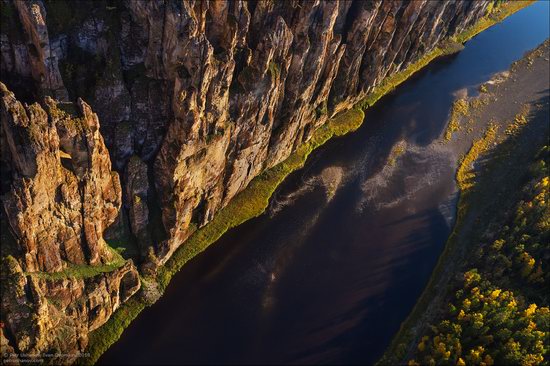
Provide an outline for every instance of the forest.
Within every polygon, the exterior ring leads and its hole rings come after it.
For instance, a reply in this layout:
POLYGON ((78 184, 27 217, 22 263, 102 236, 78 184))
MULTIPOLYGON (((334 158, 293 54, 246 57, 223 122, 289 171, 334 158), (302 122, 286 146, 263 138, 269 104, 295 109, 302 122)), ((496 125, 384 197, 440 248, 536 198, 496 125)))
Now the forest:
POLYGON ((456 365, 474 364, 479 365, 507 364, 538 365, 544 362, 549 340, 547 329, 550 323, 550 313, 547 294, 549 275, 544 265, 550 257, 548 247, 550 228, 549 186, 548 167, 550 149, 546 145, 535 157, 524 177, 519 201, 512 210, 505 212, 503 219, 489 226, 467 265, 469 269, 464 272, 456 287, 449 295, 448 307, 438 323, 430 326, 430 332, 423 336, 418 344, 416 357, 409 361, 409 365, 427 364, 456 365))

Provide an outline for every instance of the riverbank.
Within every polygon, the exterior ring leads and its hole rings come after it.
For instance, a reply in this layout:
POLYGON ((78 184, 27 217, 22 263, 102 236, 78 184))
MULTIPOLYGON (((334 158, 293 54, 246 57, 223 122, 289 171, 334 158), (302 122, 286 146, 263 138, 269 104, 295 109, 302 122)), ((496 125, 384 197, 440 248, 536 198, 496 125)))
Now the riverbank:
POLYGON ((464 153, 458 164, 456 179, 461 192, 458 204, 456 224, 429 282, 410 315, 404 322, 379 364, 400 364, 414 358, 420 339, 447 309, 450 291, 457 283, 456 278, 479 248, 474 245, 480 243, 488 225, 480 225, 491 221, 516 203, 521 180, 534 156, 548 138, 548 85, 549 75, 548 66, 550 42, 548 40, 512 65, 509 71, 500 73, 479 87, 480 95, 473 97, 459 95, 451 114, 448 129, 440 139, 442 144, 453 150, 457 159, 464 153))
MULTIPOLYGON (((357 128, 362 121, 362 112, 357 110, 341 115, 332 123, 316 132, 311 144, 308 142, 306 147, 302 147, 286 161, 280 165, 264 173, 253 181, 249 187, 238 197, 244 197, 242 201, 236 199, 223 211, 227 213, 216 220, 217 224, 209 224, 195 233, 184 246, 177 251, 173 259, 169 261, 165 269, 160 270, 158 278, 161 290, 166 286, 175 272, 189 260, 204 249, 222 235, 224 231, 250 218, 261 214, 271 195, 280 182, 292 171, 301 167, 311 151, 334 135, 338 136, 357 128)), ((91 335, 90 352, 95 357, 101 353, 115 340, 119 337, 123 327, 129 323, 128 319, 136 316, 140 309, 135 311, 142 300, 135 299, 128 306, 124 306, 120 313, 125 315, 117 314, 103 327, 91 335)), ((381 96, 388 92, 434 58, 445 53, 441 50, 424 57, 404 72, 392 78, 371 95, 371 103, 381 96)))

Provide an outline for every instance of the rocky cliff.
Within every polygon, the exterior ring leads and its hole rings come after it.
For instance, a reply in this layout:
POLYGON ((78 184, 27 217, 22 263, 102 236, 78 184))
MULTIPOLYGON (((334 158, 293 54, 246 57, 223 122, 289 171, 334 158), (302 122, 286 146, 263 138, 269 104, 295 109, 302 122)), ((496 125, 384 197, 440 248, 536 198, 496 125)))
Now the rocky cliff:
POLYGON ((132 259, 145 274, 153 272, 199 227, 204 225, 260 172, 281 162, 331 116, 358 103, 387 76, 405 68, 443 40, 465 29, 485 14, 489 1, 313 1, 244 1, 135 1, 2 0, 0 41, 2 81, 1 122, 3 289, 2 306, 3 339, 18 352, 77 351, 86 348, 87 333, 105 322, 115 309, 139 289, 140 280, 132 259), (118 247, 127 261, 112 247, 118 247))

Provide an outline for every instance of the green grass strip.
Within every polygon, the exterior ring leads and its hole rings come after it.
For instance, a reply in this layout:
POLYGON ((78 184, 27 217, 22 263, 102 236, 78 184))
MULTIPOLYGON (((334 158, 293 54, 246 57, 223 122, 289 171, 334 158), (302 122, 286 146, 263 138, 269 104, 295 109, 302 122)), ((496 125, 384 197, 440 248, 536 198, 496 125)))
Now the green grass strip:
POLYGON ((111 272, 117 269, 123 265, 124 261, 122 262, 114 262, 110 264, 102 265, 72 265, 62 271, 56 272, 26 272, 25 275, 30 275, 32 276, 49 280, 59 280, 67 278, 74 278, 81 279, 94 277, 103 273, 111 272))
POLYGON ((76 365, 92 365, 96 363, 99 358, 115 341, 119 339, 122 333, 128 326, 146 306, 144 302, 135 297, 133 297, 120 306, 120 308, 108 319, 110 320, 102 326, 89 334, 89 344, 86 351, 90 356, 77 359, 76 365))
POLYGON ((114 249, 107 245, 107 249, 112 253, 113 259, 110 263, 99 265, 94 265, 84 264, 80 265, 72 264, 63 270, 58 272, 25 272, 25 275, 28 275, 49 280, 58 280, 68 278, 73 278, 80 279, 91 278, 101 274, 111 272, 119 268, 125 264, 126 260, 114 249))

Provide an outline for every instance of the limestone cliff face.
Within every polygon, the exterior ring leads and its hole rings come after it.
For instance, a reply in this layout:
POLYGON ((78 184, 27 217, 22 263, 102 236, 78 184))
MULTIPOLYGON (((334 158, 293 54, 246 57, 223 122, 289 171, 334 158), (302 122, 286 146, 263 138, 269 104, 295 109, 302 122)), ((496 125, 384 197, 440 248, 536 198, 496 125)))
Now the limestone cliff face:
POLYGON ((3 204, 10 227, 16 239, 18 252, 25 254, 21 257, 23 269, 30 272, 42 271, 51 272, 64 270, 68 264, 90 264, 107 263, 114 258, 103 240, 103 232, 116 218, 121 202, 121 189, 117 172, 111 171, 109 156, 100 133, 98 119, 87 104, 79 99, 78 104, 82 117, 72 117, 62 110, 57 103, 50 98, 45 99, 45 110, 38 104, 24 106, 0 83, 2 122, 2 130, 14 170, 11 190, 4 195, 3 204))
MULTIPOLYGON (((13 237, 13 253, 21 287, 41 289, 33 303, 64 286, 66 293, 93 296, 83 290, 82 280, 68 279, 66 284, 45 285, 23 274, 34 272, 65 272, 74 265, 94 267, 111 264, 117 257, 103 239, 128 242, 135 250, 132 256, 147 273, 167 260, 195 229, 204 225, 260 172, 282 161, 332 115, 357 103, 387 76, 405 68, 444 39, 464 29, 484 14, 489 1, 366 1, 295 1, 205 1, 119 1, 3 0, 0 42, 3 89, 2 118, 3 219, 13 237)), ((113 272, 92 277, 117 291, 105 293, 105 304, 99 304, 102 320, 82 325, 76 317, 71 321, 83 334, 105 320, 121 301, 119 279, 130 275, 133 292, 140 285, 134 267, 129 263, 113 272)), ((21 326, 7 322, 11 328, 7 337, 18 350, 31 346, 20 345, 21 326)), ((95 313, 88 303, 87 314, 95 313)))
POLYGON ((10 337, 16 350, 23 353, 37 353, 55 350, 62 353, 73 353, 86 347, 88 332, 103 324, 120 304, 138 290, 140 284, 137 271, 131 261, 125 263, 103 240, 103 231, 116 219, 121 203, 121 188, 117 172, 111 171, 110 158, 100 133, 97 116, 83 100, 78 100, 78 111, 74 110, 72 103, 60 104, 48 97, 43 104, 24 105, 0 82, 0 107, 3 151, 1 157, 10 163, 11 175, 10 190, 2 196, 4 222, 1 229, 10 232, 2 234, 2 298, 1 302, 3 333, 10 337), (82 275, 82 271, 100 268, 110 271, 103 273, 100 269, 95 276, 82 275), (61 107, 76 112, 79 117, 69 115, 61 107))

